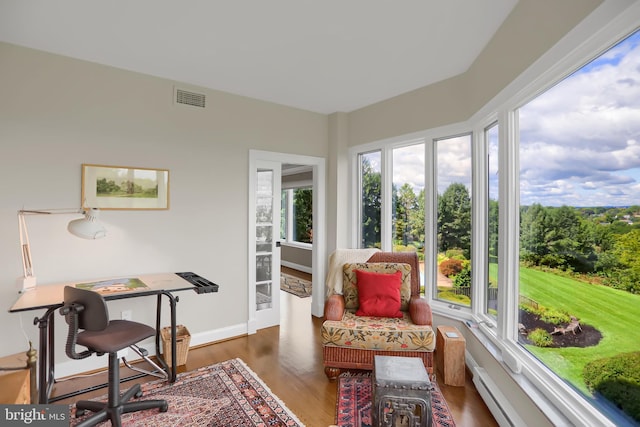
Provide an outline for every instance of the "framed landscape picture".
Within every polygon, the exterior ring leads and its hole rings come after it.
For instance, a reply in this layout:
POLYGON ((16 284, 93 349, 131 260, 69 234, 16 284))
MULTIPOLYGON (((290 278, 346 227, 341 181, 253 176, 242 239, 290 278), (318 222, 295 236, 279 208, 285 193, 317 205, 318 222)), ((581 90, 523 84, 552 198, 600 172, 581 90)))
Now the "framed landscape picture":
POLYGON ((106 210, 153 209, 169 209, 169 170, 131 167, 82 164, 82 207, 86 209, 91 208, 97 208, 106 210))

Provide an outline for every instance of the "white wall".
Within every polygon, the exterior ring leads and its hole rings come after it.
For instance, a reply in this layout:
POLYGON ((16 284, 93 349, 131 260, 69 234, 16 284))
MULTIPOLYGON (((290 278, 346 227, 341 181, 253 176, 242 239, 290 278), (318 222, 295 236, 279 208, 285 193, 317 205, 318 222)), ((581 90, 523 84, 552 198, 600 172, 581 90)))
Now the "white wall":
POLYGON ((485 48, 466 72, 443 81, 408 92, 349 113, 348 122, 349 147, 442 126, 467 120, 558 41, 562 37, 601 4, 603 0, 520 0, 485 48))
MULTIPOLYGON (((22 275, 17 217, 18 209, 80 207, 82 163, 165 168, 170 170, 170 210, 161 211, 101 211, 101 217, 109 232, 107 239, 85 242, 66 233, 66 223, 75 216, 31 216, 27 218, 36 275, 40 284, 159 272, 193 271, 221 285, 218 294, 181 293, 177 320, 187 326, 193 335, 192 345, 241 333, 247 322, 247 262, 248 152, 252 149, 327 157, 327 116, 219 92, 194 88, 207 96, 207 109, 172 104, 174 82, 5 44, 0 44, 0 236, 0 293, 3 308, 0 313, 0 356, 26 350, 22 329, 37 346, 37 329, 32 322, 37 312, 13 314, 7 312, 18 296, 14 283, 22 275)), ((154 323, 155 297, 110 302, 111 315, 119 317, 121 309, 133 309, 134 320, 154 323)), ((59 317, 57 361, 63 361, 64 324, 59 317)))

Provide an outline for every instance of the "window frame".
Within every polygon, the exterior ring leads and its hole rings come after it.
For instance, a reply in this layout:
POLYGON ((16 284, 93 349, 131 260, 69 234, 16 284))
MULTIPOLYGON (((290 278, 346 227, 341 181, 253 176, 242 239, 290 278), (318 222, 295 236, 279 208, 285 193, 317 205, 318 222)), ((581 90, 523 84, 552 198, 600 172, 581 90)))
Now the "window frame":
MULTIPOLYGON (((521 346, 517 338, 519 263, 519 128, 517 117, 518 109, 595 58, 639 28, 640 4, 614 6, 608 1, 583 23, 579 25, 483 107, 467 121, 349 148, 349 158, 357 157, 358 153, 379 149, 383 151, 382 159, 388 158, 386 152, 398 146, 406 145, 422 138, 425 142, 425 230, 435 230, 437 222, 437 187, 427 184, 436 182, 435 144, 429 142, 454 135, 472 132, 472 291, 474 296, 470 308, 461 307, 453 308, 432 298, 433 292, 429 284, 435 283, 437 264, 435 257, 425 258, 425 296, 436 315, 457 320, 475 322, 478 327, 470 330, 489 351, 505 370, 552 422, 605 426, 614 426, 615 416, 601 407, 595 407, 521 346), (498 319, 486 314, 485 305, 488 268, 486 252, 488 241, 488 142, 484 130, 498 124, 498 169, 500 173, 498 192, 499 219, 498 234, 498 283, 502 284, 498 299, 498 319)), ((436 238, 424 241, 426 253, 437 253, 436 238)), ((389 173, 383 168, 382 184, 390 179, 389 173)), ((383 212, 388 204, 383 188, 383 212)), ((383 215, 382 231, 389 235, 383 215)), ((359 220, 359 215, 352 215, 355 225, 359 220)), ((352 189, 357 189, 358 183, 352 181, 352 189)))
MULTIPOLYGON (((285 236, 280 241, 282 245, 304 248, 312 248, 313 244, 299 241, 293 239, 295 223, 294 212, 295 211, 294 204, 294 191, 301 189, 312 189, 312 185, 308 185, 304 185, 283 187, 282 192, 283 195, 282 200, 282 204, 284 204, 285 228, 285 236)), ((282 235, 282 230, 279 234, 282 235)))
MULTIPOLYGON (((476 247, 485 249, 478 257, 480 262, 481 270, 477 272, 479 281, 486 280, 485 284, 479 282, 477 293, 478 304, 482 304, 478 309, 493 325, 497 324, 497 317, 489 315, 488 287, 490 267, 489 247, 490 243, 490 224, 489 219, 491 190, 490 192, 490 139, 489 134, 492 129, 496 128, 498 132, 498 164, 500 155, 499 143, 500 139, 500 124, 497 118, 482 129, 481 135, 478 135, 482 142, 477 148, 477 155, 473 157, 478 160, 478 168, 477 172, 478 176, 482 176, 486 179, 476 181, 477 186, 476 191, 483 196, 478 202, 478 215, 482 214, 486 216, 487 220, 483 222, 481 218, 476 218, 476 221, 482 221, 483 227, 477 227, 483 233, 476 238, 482 239, 483 245, 476 247)), ((500 200, 500 193, 498 187, 498 205, 500 200)), ((498 225, 500 224, 499 217, 500 208, 498 208, 498 225)), ((498 269, 499 267, 499 255, 500 251, 498 249, 498 269)), ((500 236, 499 229, 497 235, 499 241, 500 236)), ((499 307, 495 310, 499 313, 499 307)), ((499 186, 501 180, 498 178, 499 186)))

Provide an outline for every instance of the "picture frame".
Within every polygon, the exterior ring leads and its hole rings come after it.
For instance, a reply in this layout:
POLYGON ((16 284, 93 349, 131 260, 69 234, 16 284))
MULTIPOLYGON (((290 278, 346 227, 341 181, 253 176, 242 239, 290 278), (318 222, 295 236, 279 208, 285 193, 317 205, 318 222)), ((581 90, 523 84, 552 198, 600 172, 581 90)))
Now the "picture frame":
POLYGON ((87 164, 82 164, 82 187, 81 196, 83 209, 96 208, 104 210, 164 210, 169 209, 169 170, 138 167, 133 167, 87 164))

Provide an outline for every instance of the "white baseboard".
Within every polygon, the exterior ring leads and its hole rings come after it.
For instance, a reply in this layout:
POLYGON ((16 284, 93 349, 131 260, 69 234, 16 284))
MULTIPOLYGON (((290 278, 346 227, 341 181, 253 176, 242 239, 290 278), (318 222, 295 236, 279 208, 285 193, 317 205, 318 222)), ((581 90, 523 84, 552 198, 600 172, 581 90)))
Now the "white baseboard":
MULTIPOLYGON (((94 355, 85 359, 77 360, 68 359, 55 365, 55 378, 61 378, 68 377, 98 370, 107 369, 108 365, 108 355, 98 356, 94 355)), ((240 336, 247 334, 248 329, 246 324, 236 324, 228 327, 192 334, 191 338, 190 347, 216 342, 240 336)), ((154 341, 142 343, 140 346, 148 351, 149 356, 156 355, 154 341)), ((138 359, 131 359, 132 362, 138 359)), ((129 355, 134 354, 129 351, 129 355)))
POLYGON ((192 335, 190 345, 191 347, 211 343, 244 335, 248 333, 247 324, 238 324, 223 328, 197 333, 192 335))

